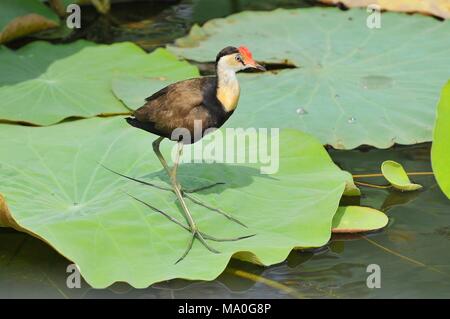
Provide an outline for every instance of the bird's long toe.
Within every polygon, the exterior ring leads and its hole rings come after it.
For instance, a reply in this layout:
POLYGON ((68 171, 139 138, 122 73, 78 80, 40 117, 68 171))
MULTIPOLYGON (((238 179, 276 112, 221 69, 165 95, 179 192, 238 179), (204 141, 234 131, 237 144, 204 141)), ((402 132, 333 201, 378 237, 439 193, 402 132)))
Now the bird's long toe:
MULTIPOLYGON (((188 245, 185 251, 181 257, 174 263, 177 264, 183 260, 189 253, 193 246, 193 244, 196 238, 203 244, 203 246, 213 253, 217 254, 221 253, 219 251, 211 247, 206 241, 204 237, 206 236, 200 232, 201 231, 196 230, 196 231, 191 232, 191 237, 188 245)), ((211 236, 207 236, 205 237, 209 238, 211 236)))
POLYGON ((216 182, 209 185, 198 187, 193 189, 189 189, 183 190, 185 194, 186 193, 195 193, 210 189, 220 185, 224 185, 227 183, 223 182, 216 182))
POLYGON ((253 234, 236 237, 228 238, 219 238, 209 235, 202 233, 201 233, 204 239, 219 242, 228 242, 237 241, 245 239, 250 238, 256 235, 257 234, 253 234))

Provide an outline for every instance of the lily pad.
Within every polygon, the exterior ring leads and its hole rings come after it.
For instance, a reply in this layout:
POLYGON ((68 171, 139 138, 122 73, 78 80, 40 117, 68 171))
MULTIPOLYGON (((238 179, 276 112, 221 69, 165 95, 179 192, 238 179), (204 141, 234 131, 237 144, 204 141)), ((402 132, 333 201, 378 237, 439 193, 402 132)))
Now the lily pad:
POLYGON ((319 0, 319 1, 330 4, 343 4, 348 7, 366 7, 370 5, 377 5, 383 10, 405 12, 411 13, 416 12, 425 14, 429 14, 446 19, 450 18, 450 5, 448 0, 394 0, 396 1, 388 0, 319 0))
POLYGON ((439 104, 438 106, 436 123, 434 131, 434 137, 431 154, 433 171, 437 181, 441 189, 450 200, 450 167, 449 163, 450 159, 450 125, 449 127, 450 119, 450 80, 443 88, 439 104))
POLYGON ((119 74, 113 78, 112 85, 112 90, 116 97, 122 101, 126 106, 132 109, 136 109, 142 106, 145 102, 146 98, 159 90, 172 83, 173 82, 164 77, 131 76, 127 74, 119 74))
POLYGON ((448 66, 450 62, 450 41, 443 41, 450 32, 450 21, 440 22, 428 17, 407 15, 395 13, 383 13, 381 30, 366 27, 367 11, 358 9, 343 11, 333 8, 308 8, 295 10, 280 9, 269 12, 243 12, 224 19, 211 20, 202 27, 195 26, 187 37, 177 40, 175 46, 168 46, 169 50, 185 58, 202 62, 213 61, 218 51, 226 45, 247 45, 260 62, 294 65, 298 68, 263 74, 244 74, 240 75, 241 89, 240 109, 226 124, 230 127, 275 127, 299 129, 316 136, 324 143, 340 149, 351 149, 363 144, 386 148, 395 144, 413 144, 431 140, 439 86, 448 79, 448 66))
POLYGON ((357 233, 371 231, 380 229, 386 226, 389 220, 385 213, 372 208, 360 206, 348 206, 344 207, 339 207, 339 208, 333 218, 332 227, 332 233, 357 233))
MULTIPOLYGON (((283 261, 294 247, 316 247, 324 245, 330 239, 332 219, 350 175, 336 167, 319 141, 309 135, 293 130, 281 130, 279 136, 279 170, 273 175, 261 174, 259 164, 194 163, 181 165, 178 174, 181 183, 186 189, 218 182, 226 183, 192 195, 208 204, 222 209, 247 224, 245 228, 212 211, 188 201, 194 217, 203 231, 217 237, 226 237, 256 234, 256 236, 236 242, 210 242, 221 254, 209 253, 198 241, 183 262, 175 264, 187 245, 190 233, 126 194, 131 194, 184 222, 173 193, 139 184, 115 175, 98 164, 102 164, 121 173, 166 186, 167 178, 151 148, 151 142, 155 136, 131 127, 121 118, 95 118, 64 123, 48 127, 28 127, 0 124, 0 177, 2 181, 0 191, 6 199, 11 216, 17 225, 47 242, 63 255, 77 264, 87 282, 97 288, 105 287, 116 281, 124 281, 141 288, 160 281, 176 278, 211 280, 223 271, 232 256, 240 251, 240 258, 253 259, 266 266, 283 261)), ((174 143, 162 142, 162 150, 167 158, 174 143)), ((257 147, 248 146, 249 155, 257 153, 257 147)))
POLYGON ((59 26, 59 18, 51 9, 38 0, 2 0, 0 7, 1 14, 0 17, 0 43, 4 43, 23 36, 36 32, 59 26))
POLYGON ((11 50, 4 46, 0 46, 0 86, 10 85, 32 79, 37 78, 47 71, 48 68, 54 61, 59 60, 74 54, 84 48, 90 46, 94 46, 95 43, 83 40, 79 40, 70 44, 54 45, 44 41, 35 41, 17 50, 11 50))
POLYGON ((346 185, 343 196, 361 196, 361 192, 360 190, 355 184, 353 180, 353 178, 346 183, 346 185))
POLYGON ((403 191, 412 191, 417 190, 422 188, 422 185, 412 183, 402 165, 396 162, 391 160, 387 160, 382 163, 381 168, 383 175, 392 185, 396 189, 403 191))
POLYGON ((163 76, 173 81, 179 80, 198 75, 198 69, 186 62, 181 62, 172 54, 163 49, 159 49, 150 54, 131 43, 121 43, 110 45, 101 45, 89 46, 79 50, 84 42, 67 45, 33 44, 29 47, 22 49, 16 54, 6 49, 0 50, 0 60, 7 60, 11 62, 6 66, 1 66, 10 72, 0 74, 0 83, 9 83, 13 81, 17 83, 0 87, 0 97, 2 104, 0 111, 0 119, 11 121, 18 121, 41 125, 50 125, 69 117, 90 117, 102 114, 126 113, 130 111, 119 101, 115 98, 111 91, 111 82, 115 73, 125 71, 129 74, 159 77, 163 76), (66 57, 49 62, 64 52, 80 50, 66 57), (18 75, 9 80, 10 74, 15 74, 17 70, 18 75), (34 60, 33 55, 42 57, 34 60), (27 79, 18 83, 19 79, 27 79), (25 51, 27 56, 23 58, 25 51))

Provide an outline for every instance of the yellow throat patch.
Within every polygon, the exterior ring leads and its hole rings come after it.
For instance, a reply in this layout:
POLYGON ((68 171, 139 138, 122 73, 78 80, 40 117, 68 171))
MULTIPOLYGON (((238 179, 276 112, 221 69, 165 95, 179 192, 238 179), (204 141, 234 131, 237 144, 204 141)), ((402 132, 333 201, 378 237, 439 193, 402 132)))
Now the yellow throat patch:
POLYGON ((218 87, 217 92, 217 97, 218 99, 222 104, 227 112, 234 111, 237 106, 239 100, 240 92, 239 84, 237 82, 231 82, 226 85, 222 85, 218 87))

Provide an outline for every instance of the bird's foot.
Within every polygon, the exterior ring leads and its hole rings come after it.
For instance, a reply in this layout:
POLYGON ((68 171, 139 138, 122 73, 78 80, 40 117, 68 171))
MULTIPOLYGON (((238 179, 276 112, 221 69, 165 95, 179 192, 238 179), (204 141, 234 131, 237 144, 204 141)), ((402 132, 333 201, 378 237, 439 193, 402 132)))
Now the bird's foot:
MULTIPOLYGON (((213 236, 208 235, 202 232, 197 229, 193 230, 190 230, 190 231, 192 235, 188 245, 184 253, 183 254, 175 263, 176 264, 182 261, 188 254, 192 248, 195 239, 198 239, 203 245, 208 250, 213 253, 217 254, 221 253, 219 251, 211 247, 206 241, 207 240, 219 242, 226 242, 237 241, 255 236, 255 234, 242 236, 233 238, 217 238, 213 236)), ((189 228, 185 229, 189 230, 189 228)))
POLYGON ((192 236, 186 249, 182 256, 174 263, 176 264, 182 261, 188 254, 192 248, 195 238, 196 238, 210 251, 217 254, 220 253, 220 252, 209 246, 202 235, 198 230, 193 230, 195 231, 191 231, 192 236))
POLYGON ((218 238, 204 233, 198 230, 196 225, 194 230, 168 214, 165 212, 142 200, 132 195, 126 194, 135 200, 143 204, 152 210, 160 214, 172 222, 176 224, 182 228, 187 231, 192 235, 187 248, 183 254, 176 262, 177 263, 183 260, 187 255, 192 248, 195 237, 210 251, 214 253, 220 253, 212 247, 205 241, 208 240, 218 242, 229 242, 241 240, 249 238, 254 236, 257 234, 246 235, 238 237, 230 238, 218 238))

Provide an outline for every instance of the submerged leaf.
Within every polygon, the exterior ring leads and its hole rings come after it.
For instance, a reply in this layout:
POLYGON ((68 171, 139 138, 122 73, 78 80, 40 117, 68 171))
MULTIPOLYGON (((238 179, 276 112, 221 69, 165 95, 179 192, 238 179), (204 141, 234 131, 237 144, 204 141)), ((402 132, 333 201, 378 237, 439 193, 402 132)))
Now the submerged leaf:
POLYGON ((395 11, 404 12, 417 12, 427 14, 435 15, 435 16, 447 19, 450 18, 450 4, 448 0, 394 0, 396 1, 388 0, 318 0, 325 3, 334 4, 343 4, 348 7, 367 7, 370 5, 378 5, 381 10, 395 11))
POLYGON ((273 73, 239 75, 241 90, 239 109, 226 125, 230 127, 268 127, 295 128, 316 136, 324 143, 340 149, 351 149, 363 144, 386 148, 395 144, 413 144, 431 140, 438 90, 442 83, 448 79, 448 66, 450 62, 450 41, 444 41, 450 32, 450 21, 440 22, 428 17, 383 12, 381 29, 366 28, 367 11, 358 9, 343 11, 333 8, 307 8, 309 9, 285 10, 280 9, 270 12, 243 12, 224 19, 211 20, 202 27, 193 29, 195 33, 176 42, 176 46, 168 46, 169 50, 185 58, 202 62, 213 61, 217 53, 226 45, 247 45, 259 62, 293 65, 297 67, 273 73))
POLYGON ((185 62, 181 62, 172 54, 163 49, 158 49, 150 54, 131 43, 121 43, 110 45, 92 45, 79 50, 81 46, 86 46, 86 41, 62 46, 41 43, 29 45, 16 53, 3 48, 0 52, 0 60, 7 60, 10 64, 0 67, 10 72, 0 74, 0 83, 13 84, 0 86, 0 99, 2 103, 0 110, 0 119, 11 121, 19 121, 42 125, 54 124, 68 117, 90 117, 102 114, 126 113, 130 111, 111 93, 111 85, 112 79, 116 73, 124 72, 134 75, 144 75, 150 77, 158 77, 163 76, 173 81, 179 80, 198 75, 197 68, 185 62), (60 52, 79 51, 64 58, 58 59, 60 52), (46 57, 33 60, 33 56, 46 57), (9 79, 10 75, 15 73, 13 80, 9 79))
MULTIPOLYGON (((283 261, 294 247, 316 247, 324 245, 330 239, 331 221, 350 175, 340 170, 332 161, 320 142, 308 135, 295 130, 282 130, 279 135, 279 157, 272 153, 273 160, 278 161, 279 169, 273 175, 260 174, 261 164, 188 163, 180 165, 178 176, 183 188, 190 189, 219 181, 226 183, 192 195, 210 205, 220 208, 246 224, 245 228, 208 209, 186 200, 202 231, 217 237, 231 237, 253 234, 257 236, 234 242, 209 242, 222 253, 218 254, 209 253, 197 240, 192 250, 182 262, 175 264, 185 249, 190 237, 190 233, 130 197, 128 193, 160 209, 181 222, 185 222, 173 193, 139 184, 116 175, 102 167, 100 163, 119 172, 160 185, 168 186, 166 175, 152 150, 151 143, 155 136, 129 126, 122 118, 95 118, 64 123, 48 127, 29 127, 0 124, 0 180, 0 192, 5 195, 13 219, 23 228, 46 241, 59 252, 78 265, 83 276, 95 288, 105 287, 116 281, 128 282, 135 287, 145 287, 153 283, 174 278, 210 280, 218 276, 234 254, 241 252, 240 257, 247 260, 253 258, 261 264, 269 265, 283 261)), ((260 147, 247 144, 249 157, 260 153, 260 147)), ((162 150, 167 159, 173 143, 162 142, 162 150)), ((198 146, 199 142, 190 147, 185 147, 185 157, 192 148, 198 146)), ((260 132, 258 142, 269 137, 260 132)), ((208 160, 212 156, 204 152, 201 158, 208 160)), ((275 136, 270 136, 271 145, 277 141, 275 136)), ((227 143, 226 155, 233 150, 227 143)), ((210 137, 218 136, 221 130, 210 137)))
POLYGON ((380 229, 386 226, 389 220, 387 216, 382 212, 373 208, 358 206, 348 206, 344 207, 339 207, 339 208, 333 218, 332 227, 332 233, 357 233, 371 231, 380 229))
POLYGON ((53 11, 38 0, 3 0, 0 4, 0 43, 4 43, 17 38, 36 32, 59 26, 59 18, 53 11))
POLYGON ((450 200, 450 80, 444 87, 442 91, 440 101, 438 106, 436 123, 434 130, 434 137, 431 154, 433 171, 437 181, 441 189, 450 200))
POLYGON ((396 162, 391 160, 387 160, 382 163, 381 168, 383 175, 392 185, 396 189, 403 191, 412 191, 417 190, 422 188, 422 185, 412 183, 402 165, 396 162))

